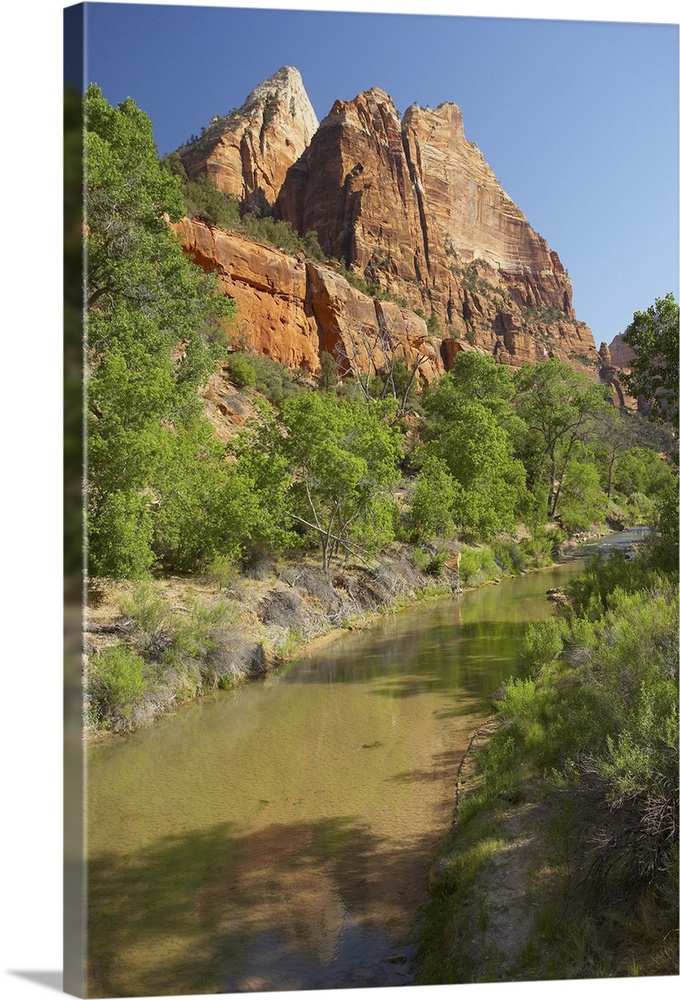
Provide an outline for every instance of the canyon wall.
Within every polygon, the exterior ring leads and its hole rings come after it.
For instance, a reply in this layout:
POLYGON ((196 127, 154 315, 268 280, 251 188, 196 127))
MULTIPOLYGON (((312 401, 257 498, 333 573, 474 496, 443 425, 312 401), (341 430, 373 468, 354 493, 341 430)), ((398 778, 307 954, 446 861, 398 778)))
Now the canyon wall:
POLYGON ((597 365, 597 353, 590 329, 574 317, 571 282, 559 259, 506 194, 477 147, 465 139, 460 108, 448 102, 433 110, 411 106, 401 119, 389 95, 376 87, 348 102, 337 101, 315 133, 308 148, 286 174, 274 210, 300 232, 315 230, 324 251, 386 292, 426 314, 444 337, 466 339, 511 365, 558 356, 587 365, 597 365))
POLYGON ((313 373, 319 368, 321 352, 326 351, 334 357, 341 371, 349 371, 354 361, 365 368, 369 353, 373 352, 374 364, 381 365, 386 348, 402 357, 408 365, 418 365, 421 384, 428 385, 445 371, 440 339, 429 337, 425 321, 413 312, 390 302, 380 301, 357 290, 340 274, 325 266, 293 256, 195 220, 185 219, 173 227, 186 252, 199 266, 217 276, 224 293, 237 301, 237 314, 228 333, 233 341, 293 368, 313 373))
POLYGON ((297 70, 286 66, 252 92, 241 109, 211 124, 202 137, 178 151, 191 178, 206 172, 218 188, 238 198, 244 210, 264 211, 288 222, 301 234, 314 230, 328 259, 327 266, 290 256, 237 235, 224 233, 195 220, 185 220, 180 227, 185 247, 203 267, 219 274, 225 292, 236 299, 240 340, 290 366, 315 371, 321 351, 328 351, 341 363, 385 331, 413 363, 418 358, 424 383, 450 368, 459 350, 480 350, 513 367, 557 357, 597 378, 604 372, 609 382, 616 377, 611 358, 601 358, 589 327, 575 317, 570 280, 558 257, 506 194, 479 149, 465 138, 461 110, 451 102, 426 110, 413 105, 401 117, 387 93, 375 87, 348 101, 337 101, 319 126, 297 70), (345 268, 375 294, 364 295, 342 276, 345 268))
MULTIPOLYGON (((197 220, 184 219, 174 227, 187 254, 206 271, 216 274, 225 293, 237 302, 237 315, 229 332, 232 341, 291 367, 314 373, 319 366, 321 351, 332 355, 343 374, 351 370, 354 362, 365 369, 371 354, 374 366, 379 367, 386 351, 396 353, 410 366, 418 365, 420 385, 428 385, 453 365, 456 354, 465 349, 493 353, 500 362, 515 366, 525 361, 544 360, 551 355, 569 359, 566 351, 555 351, 513 325, 511 314, 505 314, 503 338, 492 352, 448 331, 443 336, 429 329, 425 318, 414 311, 392 301, 363 294, 334 268, 280 251, 197 220)), ((585 368, 596 378, 597 365, 585 368)))

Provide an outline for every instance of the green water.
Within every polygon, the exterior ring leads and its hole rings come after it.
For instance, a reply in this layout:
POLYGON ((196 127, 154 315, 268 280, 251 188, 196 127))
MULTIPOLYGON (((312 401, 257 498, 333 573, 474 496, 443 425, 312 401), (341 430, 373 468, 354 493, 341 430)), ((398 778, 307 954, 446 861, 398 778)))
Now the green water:
POLYGON ((286 674, 202 699, 136 734, 92 747, 88 753, 89 995, 110 997, 408 984, 411 974, 409 924, 427 893, 427 869, 452 815, 455 773, 472 731, 489 713, 489 696, 517 666, 517 650, 526 623, 553 613, 544 591, 562 584, 579 566, 572 564, 394 615, 366 631, 351 633, 293 666, 286 674))

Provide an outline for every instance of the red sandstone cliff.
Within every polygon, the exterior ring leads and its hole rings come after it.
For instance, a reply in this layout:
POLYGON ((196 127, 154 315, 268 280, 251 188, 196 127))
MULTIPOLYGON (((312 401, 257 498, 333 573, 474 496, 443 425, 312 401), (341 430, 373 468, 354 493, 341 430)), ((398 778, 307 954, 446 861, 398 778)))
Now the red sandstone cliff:
POLYGON ((272 209, 301 233, 314 229, 325 252, 399 301, 400 306, 361 295, 333 268, 290 257, 248 240, 188 221, 181 226, 186 247, 204 267, 219 273, 225 292, 237 299, 240 337, 257 350, 293 366, 315 370, 321 349, 341 358, 361 354, 356 344, 390 328, 410 359, 427 357, 420 372, 426 382, 450 366, 459 349, 481 350, 512 366, 559 357, 597 378, 602 369, 613 379, 611 360, 599 357, 590 329, 573 314, 571 282, 558 257, 503 190, 478 148, 464 137, 461 111, 448 102, 433 110, 411 106, 401 120, 389 95, 375 87, 348 102, 339 101, 319 126, 297 70, 284 68, 250 94, 243 107, 210 127, 201 139, 179 151, 190 177, 206 171, 220 189, 238 196, 246 209, 272 209))
POLYGON ((174 227, 186 252, 203 268, 217 275, 224 293, 237 301, 237 316, 232 337, 258 352, 290 366, 313 372, 318 368, 321 351, 330 352, 341 367, 350 368, 353 361, 366 363, 368 350, 374 349, 374 361, 380 364, 383 340, 411 366, 419 361, 419 377, 422 384, 429 384, 445 371, 439 341, 429 337, 425 320, 409 310, 365 295, 351 286, 345 278, 328 267, 286 254, 235 234, 228 233, 199 221, 184 219, 174 227))
POLYGON ((575 319, 570 281, 559 259, 503 190, 479 150, 465 139, 460 109, 450 103, 433 110, 410 106, 401 121, 390 96, 375 87, 349 102, 338 101, 317 130, 307 150, 289 170, 275 206, 277 212, 300 232, 316 229, 324 251, 411 305, 431 314, 443 338, 468 340, 513 366, 554 356, 594 365, 598 358, 590 329, 575 319))

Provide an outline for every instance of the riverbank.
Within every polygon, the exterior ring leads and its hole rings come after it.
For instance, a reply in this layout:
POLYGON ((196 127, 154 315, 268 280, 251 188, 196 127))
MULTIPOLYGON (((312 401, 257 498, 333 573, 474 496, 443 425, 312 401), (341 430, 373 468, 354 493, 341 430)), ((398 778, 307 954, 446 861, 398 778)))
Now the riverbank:
POLYGON ((488 711, 489 699, 516 665, 520 639, 529 623, 553 616, 545 591, 577 575, 577 566, 563 565, 484 587, 461 597, 425 601, 350 632, 309 657, 282 666, 263 680, 204 697, 130 737, 114 738, 88 748, 88 823, 93 993, 115 996, 155 991, 230 992, 375 986, 410 982, 414 969, 411 921, 428 896, 428 870, 448 827, 454 803, 455 774, 471 733, 488 711))
POLYGON ((623 556, 604 559, 567 588, 572 604, 560 616, 528 630, 522 659, 532 672, 526 680, 509 682, 496 703, 497 715, 475 732, 459 770, 454 821, 430 872, 431 897, 421 916, 418 984, 467 983, 678 974, 677 925, 678 871, 677 842, 677 707, 678 619, 677 572, 668 578, 642 552, 628 564, 623 556))
POLYGON ((422 601, 443 598, 552 564, 557 538, 547 531, 532 538, 524 532, 484 546, 452 544, 436 546, 392 545, 372 567, 346 563, 326 573, 311 560, 263 562, 248 575, 226 568, 223 573, 190 578, 172 577, 134 582, 91 580, 85 630, 84 658, 87 681, 86 730, 90 738, 142 728, 180 705, 218 688, 229 688, 280 668, 283 664, 376 619, 422 601))

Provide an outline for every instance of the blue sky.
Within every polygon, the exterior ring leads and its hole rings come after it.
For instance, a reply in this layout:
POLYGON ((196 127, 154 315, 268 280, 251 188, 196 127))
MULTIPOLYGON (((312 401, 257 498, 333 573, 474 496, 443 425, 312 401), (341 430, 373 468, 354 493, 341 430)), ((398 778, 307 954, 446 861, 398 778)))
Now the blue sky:
POLYGON ((97 81, 112 104, 131 96, 153 121, 159 152, 169 152, 217 115, 241 104, 251 89, 285 64, 298 67, 319 120, 327 114, 336 98, 350 99, 372 85, 388 90, 401 112, 411 103, 434 106, 449 99, 461 106, 467 139, 477 143, 508 194, 561 258, 572 279, 576 314, 591 326, 597 345, 623 331, 635 312, 669 291, 678 296, 678 25, 397 14, 88 3, 85 82, 97 81))

